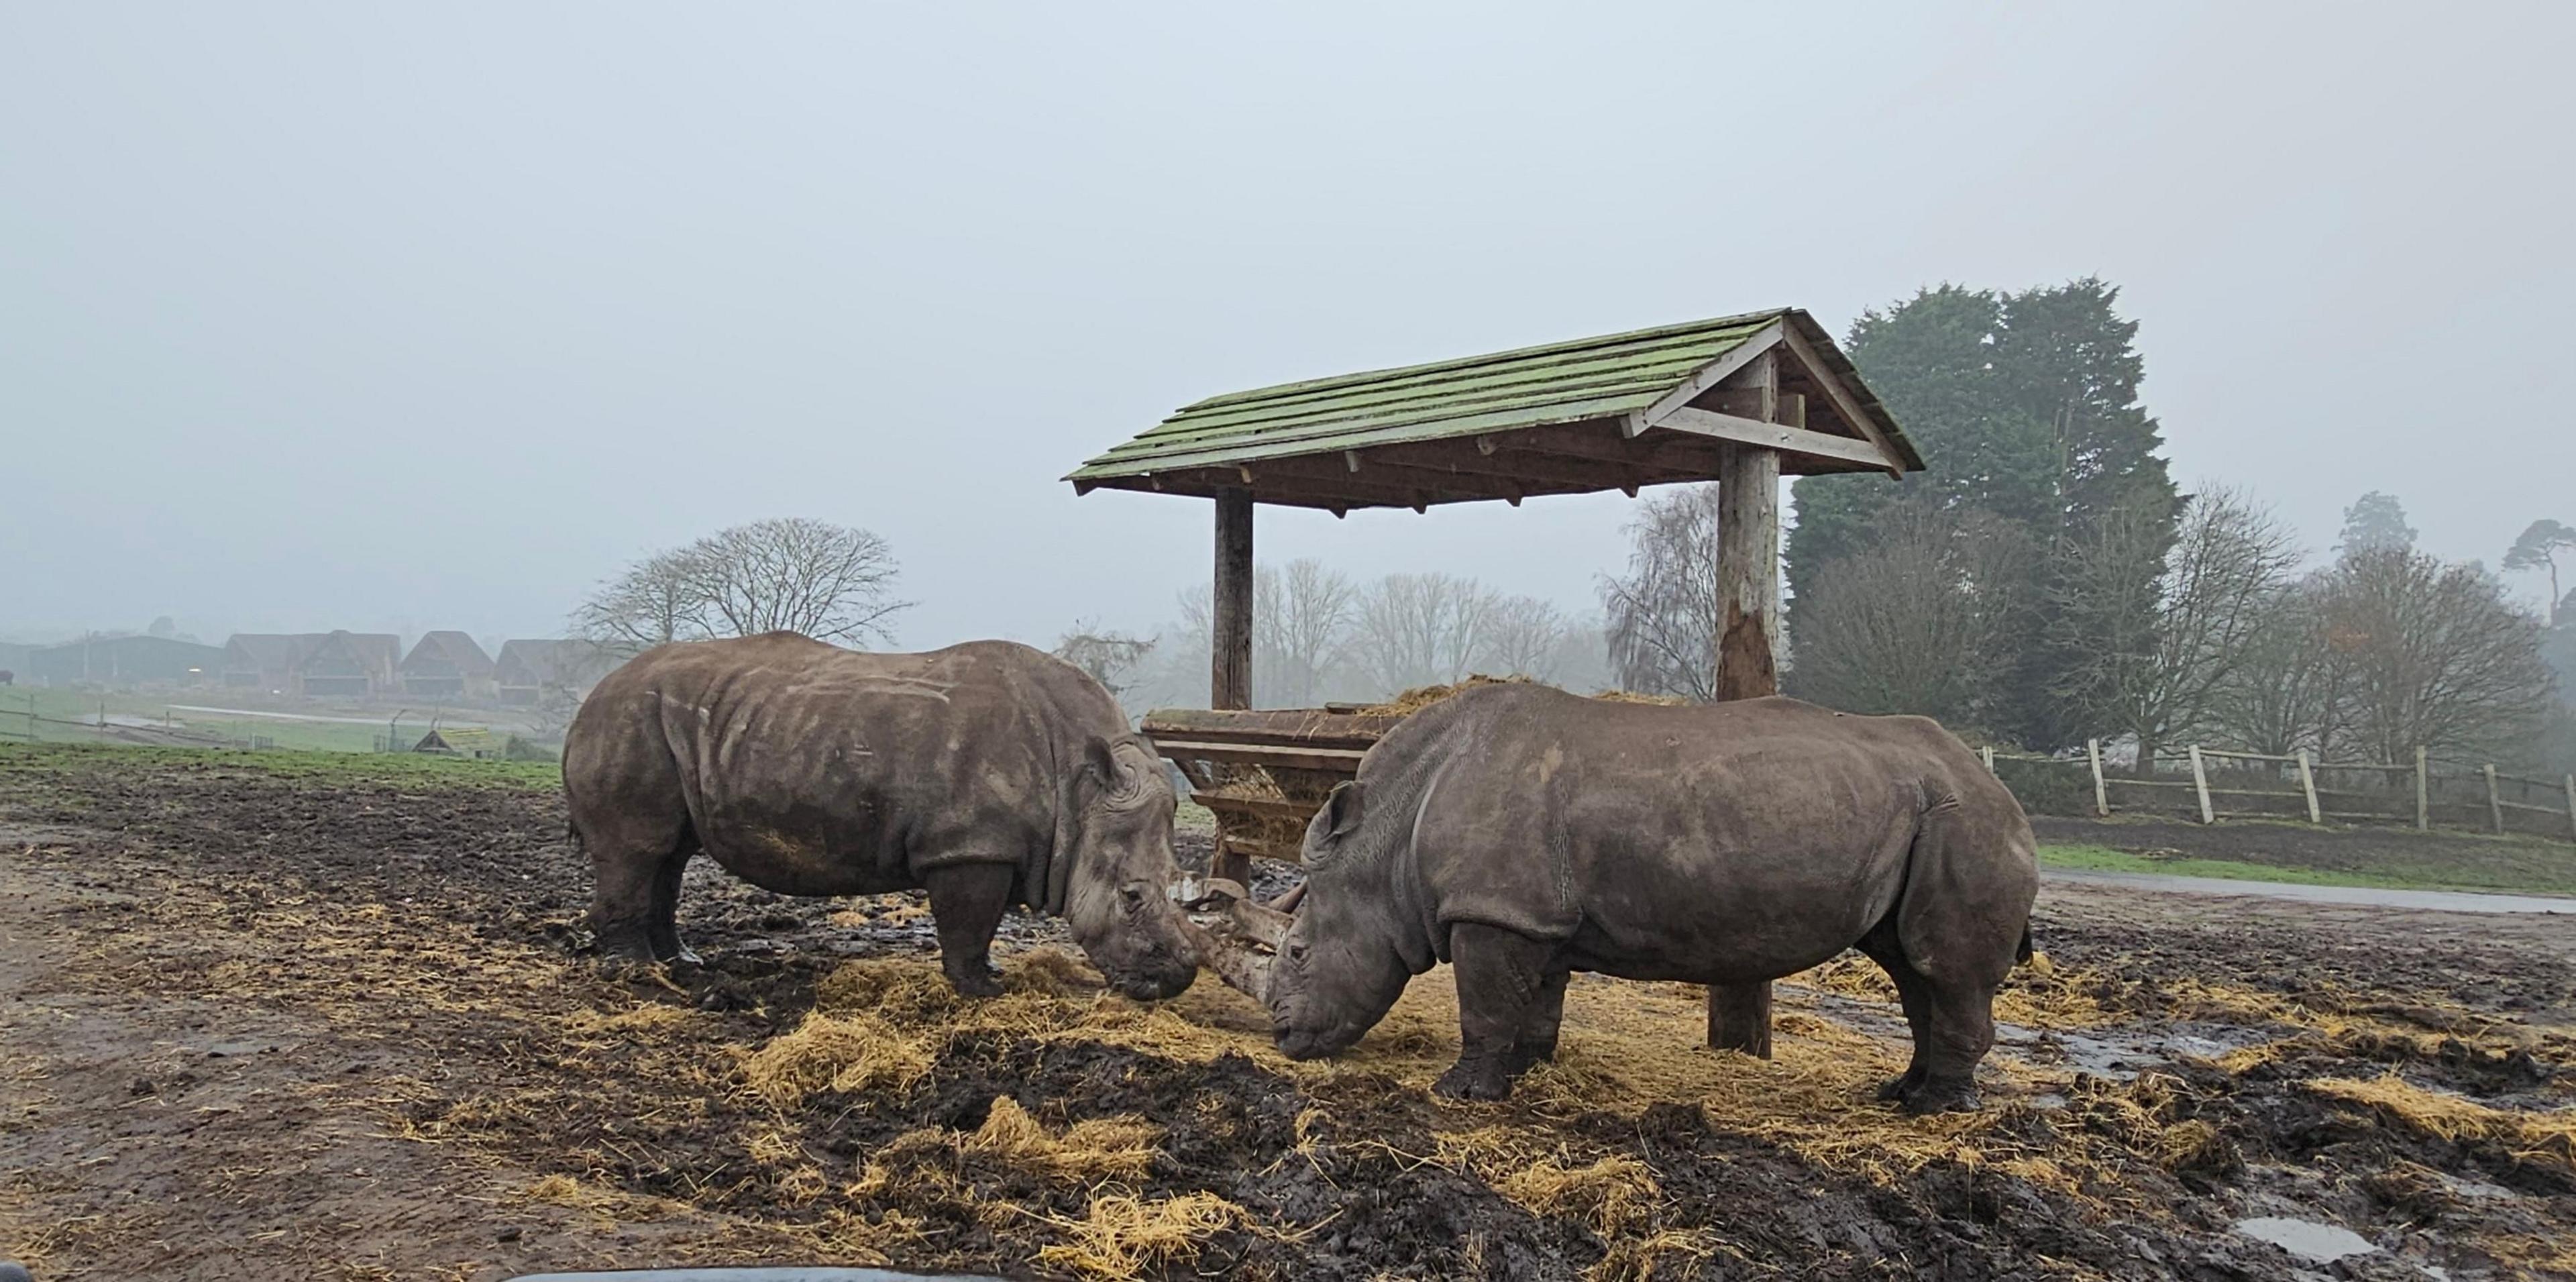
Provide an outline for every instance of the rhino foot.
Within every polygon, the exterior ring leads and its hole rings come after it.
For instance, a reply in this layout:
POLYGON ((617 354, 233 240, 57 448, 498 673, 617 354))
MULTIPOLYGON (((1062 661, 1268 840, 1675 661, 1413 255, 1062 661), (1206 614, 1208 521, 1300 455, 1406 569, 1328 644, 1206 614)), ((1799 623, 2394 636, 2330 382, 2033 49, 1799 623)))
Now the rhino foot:
POLYGON ((1441 1076, 1432 1087, 1434 1093, 1444 1098, 1477 1101, 1498 1101, 1508 1098, 1511 1093, 1511 1080, 1498 1061, 1469 1062, 1462 1060, 1441 1076))
POLYGON ((1909 1092, 1919 1088, 1922 1078, 1920 1072, 1909 1069, 1906 1073, 1886 1080, 1877 1089, 1875 1098, 1882 1102, 1895 1102, 1903 1100, 1909 1092))
POLYGON ((971 969, 949 969, 947 975, 953 989, 962 996, 973 998, 999 997, 1004 992, 999 971, 988 965, 979 965, 971 969))
POLYGON ((1942 1084, 1928 1082, 1899 1097, 1900 1106, 1909 1115, 1921 1116, 1947 1112, 1974 1112, 1982 1107, 1982 1097, 1970 1083, 1942 1084))

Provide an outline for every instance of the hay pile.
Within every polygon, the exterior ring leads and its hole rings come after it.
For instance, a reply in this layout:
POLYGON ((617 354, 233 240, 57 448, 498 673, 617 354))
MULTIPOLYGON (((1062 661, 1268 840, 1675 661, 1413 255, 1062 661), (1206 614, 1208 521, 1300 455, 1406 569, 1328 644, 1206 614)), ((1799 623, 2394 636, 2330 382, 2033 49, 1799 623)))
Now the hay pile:
MULTIPOLYGON (((1361 715, 1388 716, 1406 716, 1432 706, 1466 690, 1483 686, 1503 684, 1538 684, 1533 678, 1523 675, 1495 676, 1475 674, 1453 684, 1435 685, 1407 689, 1389 700, 1361 709, 1361 715)), ((1681 697, 1649 694, 1620 690, 1606 690, 1587 696, 1604 702, 1635 703, 1669 706, 1685 705, 1692 701, 1681 697)))

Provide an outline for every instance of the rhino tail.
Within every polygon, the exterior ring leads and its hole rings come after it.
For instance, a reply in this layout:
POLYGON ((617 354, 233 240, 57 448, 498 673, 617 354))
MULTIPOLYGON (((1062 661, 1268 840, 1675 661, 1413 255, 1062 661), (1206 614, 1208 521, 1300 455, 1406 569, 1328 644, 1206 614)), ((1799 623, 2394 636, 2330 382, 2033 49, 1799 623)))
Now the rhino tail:
POLYGON ((2022 931, 2016 955, 2016 962, 2025 963, 2031 961, 2035 953, 2032 932, 2027 922, 2022 931))

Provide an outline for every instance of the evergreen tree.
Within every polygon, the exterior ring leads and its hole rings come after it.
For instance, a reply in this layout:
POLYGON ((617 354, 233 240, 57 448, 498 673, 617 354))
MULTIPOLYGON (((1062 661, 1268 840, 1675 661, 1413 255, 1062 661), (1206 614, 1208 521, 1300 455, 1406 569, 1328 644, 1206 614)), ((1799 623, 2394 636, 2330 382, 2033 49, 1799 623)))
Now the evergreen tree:
POLYGON ((2344 521, 2336 550, 2343 554, 2411 549, 2414 545, 2418 531, 2408 525, 2402 505, 2396 497, 2380 491, 2373 491, 2363 495, 2344 511, 2344 521))
MULTIPOLYGON (((1802 478, 1794 488, 1798 519, 1786 542, 1787 578, 1794 598, 1810 591, 1827 565, 1865 549, 1880 513, 1897 502, 1920 499, 1934 509, 1988 514, 2020 529, 2033 546, 2048 550, 2022 599, 2029 613, 2006 630, 2019 640, 1998 656, 1993 681, 2010 696, 1988 710, 1995 730, 2050 748, 2083 738, 2081 680, 2087 646, 2153 646, 2152 584, 2066 583, 2066 548, 2117 513, 2124 522, 2147 521, 2153 554, 2138 558, 2139 572, 2152 578, 2179 511, 2178 496, 2162 457, 2160 427, 2138 401, 2143 364, 2135 348, 2136 323, 2116 314, 2117 290, 2096 278, 2009 294, 1945 285, 1859 318, 1846 345, 1863 377, 1925 455, 1928 471, 1896 483, 1857 475, 1802 478)), ((1802 618, 1793 607, 1789 620, 1793 650, 1821 638, 1801 638, 1802 618)))

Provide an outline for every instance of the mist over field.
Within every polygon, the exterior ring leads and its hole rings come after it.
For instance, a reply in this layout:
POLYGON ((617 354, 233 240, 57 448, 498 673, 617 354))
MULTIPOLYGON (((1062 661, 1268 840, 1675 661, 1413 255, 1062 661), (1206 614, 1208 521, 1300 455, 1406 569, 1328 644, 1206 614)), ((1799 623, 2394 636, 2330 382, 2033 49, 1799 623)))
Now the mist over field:
MULTIPOLYGON (((2566 168, 2547 162, 2572 92, 2547 61, 2571 33, 2563 7, 2502 4, 2438 24, 2402 7, 1866 8, 1833 14, 1645 5, 1613 15, 1535 7, 1069 10, 463 6, 434 13, 290 5, 147 9, 19 5, 0 30, 0 424, 6 425, 0 636, 39 641, 172 619, 197 636, 334 629, 553 637, 586 594, 635 558, 753 518, 804 516, 876 532, 901 564, 904 647, 999 635, 1049 644, 1078 619, 1150 634, 1208 572, 1205 503, 1109 492, 1078 499, 1058 476, 1191 399, 1246 387, 1781 305, 1807 307, 1834 331, 1942 282, 2013 291, 2096 275, 2119 288, 2176 477, 2250 485, 2320 554, 2362 492, 2399 496, 2433 554, 2494 563, 2528 522, 2567 510, 2566 168)), ((1261 511, 1263 562, 1312 557, 1356 576, 1444 571, 1588 615, 1637 505, 1603 494, 1408 512, 1261 511)))

